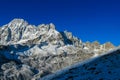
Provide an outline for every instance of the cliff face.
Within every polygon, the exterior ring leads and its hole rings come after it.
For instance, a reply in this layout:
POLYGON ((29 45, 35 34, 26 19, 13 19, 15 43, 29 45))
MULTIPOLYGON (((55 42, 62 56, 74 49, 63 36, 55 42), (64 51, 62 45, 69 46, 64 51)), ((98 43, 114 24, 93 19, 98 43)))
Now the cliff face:
POLYGON ((37 79, 43 77, 54 72, 67 66, 69 66, 80 61, 81 61, 100 55, 104 52, 111 50, 115 48, 116 47, 109 42, 102 45, 98 42, 96 41, 92 43, 88 42, 84 43, 83 41, 78 38, 72 35, 72 33, 66 31, 60 32, 55 29, 55 25, 51 23, 46 25, 45 24, 37 25, 39 26, 31 25, 26 21, 22 19, 14 19, 9 23, 1 27, 0 28, 0 68, 0 79, 6 80, 8 79, 13 80, 24 79, 22 80, 37 79))

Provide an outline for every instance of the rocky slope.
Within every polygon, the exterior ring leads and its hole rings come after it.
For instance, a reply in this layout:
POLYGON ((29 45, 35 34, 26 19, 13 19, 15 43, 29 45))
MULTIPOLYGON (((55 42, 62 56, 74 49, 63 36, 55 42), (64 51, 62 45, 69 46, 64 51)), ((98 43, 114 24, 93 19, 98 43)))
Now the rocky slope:
POLYGON ((100 55, 101 55, 101 53, 111 50, 115 48, 116 47, 109 42, 106 43, 101 45, 100 43, 96 41, 92 43, 88 42, 84 43, 83 41, 78 38, 72 35, 72 33, 66 31, 60 32, 55 29, 55 25, 51 23, 49 24, 42 24, 37 26, 28 24, 28 22, 22 19, 15 19, 13 20, 7 24, 1 27, 0 28, 0 74, 0 79, 3 80, 27 80, 38 79, 54 72, 67 66, 69 66, 80 61, 86 60, 86 59, 100 55))
POLYGON ((87 60, 82 62, 83 63, 78 63, 72 66, 66 67, 66 68, 56 72, 57 73, 55 73, 51 75, 49 75, 43 78, 40 79, 43 80, 120 80, 120 64, 119 66, 120 60, 120 47, 118 48, 115 49, 115 50, 108 52, 103 55, 93 58, 87 60))

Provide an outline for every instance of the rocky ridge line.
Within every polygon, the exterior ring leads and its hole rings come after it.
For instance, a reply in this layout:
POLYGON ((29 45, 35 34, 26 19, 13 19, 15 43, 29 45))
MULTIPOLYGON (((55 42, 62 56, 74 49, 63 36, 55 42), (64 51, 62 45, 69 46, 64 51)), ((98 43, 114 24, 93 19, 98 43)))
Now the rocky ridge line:
POLYGON ((92 43, 88 42, 84 43, 83 41, 78 38, 72 35, 72 33, 66 31, 60 32, 55 29, 55 25, 53 23, 47 24, 42 24, 37 26, 33 25, 31 25, 26 21, 22 19, 14 19, 9 23, 5 25, 0 28, 0 56, 1 60, 0 65, 1 69, 0 70, 0 79, 5 80, 16 80, 21 79, 23 80, 38 79, 41 77, 43 77, 67 66, 68 66, 72 65, 80 61, 82 61, 92 57, 100 55, 104 52, 111 50, 115 48, 115 46, 109 42, 102 45, 98 42, 96 41, 92 43), (27 75, 25 74, 26 72, 27 74, 27 75))

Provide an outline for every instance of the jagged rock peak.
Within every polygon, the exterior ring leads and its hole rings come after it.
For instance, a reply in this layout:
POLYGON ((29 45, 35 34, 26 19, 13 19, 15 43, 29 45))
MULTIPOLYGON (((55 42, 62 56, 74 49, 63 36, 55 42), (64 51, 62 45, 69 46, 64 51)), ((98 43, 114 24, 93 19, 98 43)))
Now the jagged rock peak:
POLYGON ((23 19, 16 18, 14 19, 8 23, 8 27, 21 27, 22 25, 27 26, 28 24, 28 22, 23 19))
POLYGON ((47 30, 51 29, 55 30, 55 25, 52 23, 48 24, 42 24, 38 25, 39 30, 40 29, 44 29, 43 28, 47 30))
MULTIPOLYGON (((31 24, 29 24, 26 20, 18 18, 16 18, 12 20, 6 25, 4 25, 10 28, 15 28, 26 27, 31 24)), ((48 24, 42 24, 37 26, 39 28, 44 28, 51 29, 55 30, 55 25, 52 23, 48 24)), ((36 27, 34 25, 31 25, 32 26, 36 27)), ((3 25, 3 27, 4 27, 4 26, 3 25)))
POLYGON ((14 19, 7 24, 2 27, 1 29, 0 27, 0 35, 1 33, 0 40, 0 44, 18 44, 20 41, 20 43, 26 41, 35 39, 41 36, 43 37, 39 39, 41 41, 39 42, 46 40, 47 40, 47 38, 52 36, 53 35, 54 35, 54 39, 58 38, 60 34, 55 28, 55 25, 53 23, 47 24, 43 24, 36 26, 28 24, 28 22, 23 19, 16 19, 18 18, 14 19))
POLYGON ((25 20, 24 19, 16 18, 11 21, 12 22, 24 22, 25 20))
POLYGON ((52 23, 49 24, 49 25, 51 29, 55 29, 55 25, 52 23))

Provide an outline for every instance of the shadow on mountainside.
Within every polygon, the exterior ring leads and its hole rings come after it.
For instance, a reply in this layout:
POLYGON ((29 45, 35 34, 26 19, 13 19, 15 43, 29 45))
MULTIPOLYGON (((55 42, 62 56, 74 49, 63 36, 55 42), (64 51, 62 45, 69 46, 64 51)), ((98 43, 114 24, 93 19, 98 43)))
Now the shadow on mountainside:
POLYGON ((65 33, 64 32, 60 32, 60 33, 62 36, 64 40, 65 45, 69 44, 70 45, 74 44, 73 43, 72 40, 68 39, 65 33))
POLYGON ((10 60, 15 61, 19 63, 21 63, 21 62, 18 58, 19 56, 20 55, 22 55, 23 52, 28 50, 34 46, 34 45, 30 47, 29 46, 25 46, 17 44, 15 45, 0 45, 0 54, 4 60, 10 60), (19 55, 18 54, 15 53, 22 53, 20 54, 19 55))

